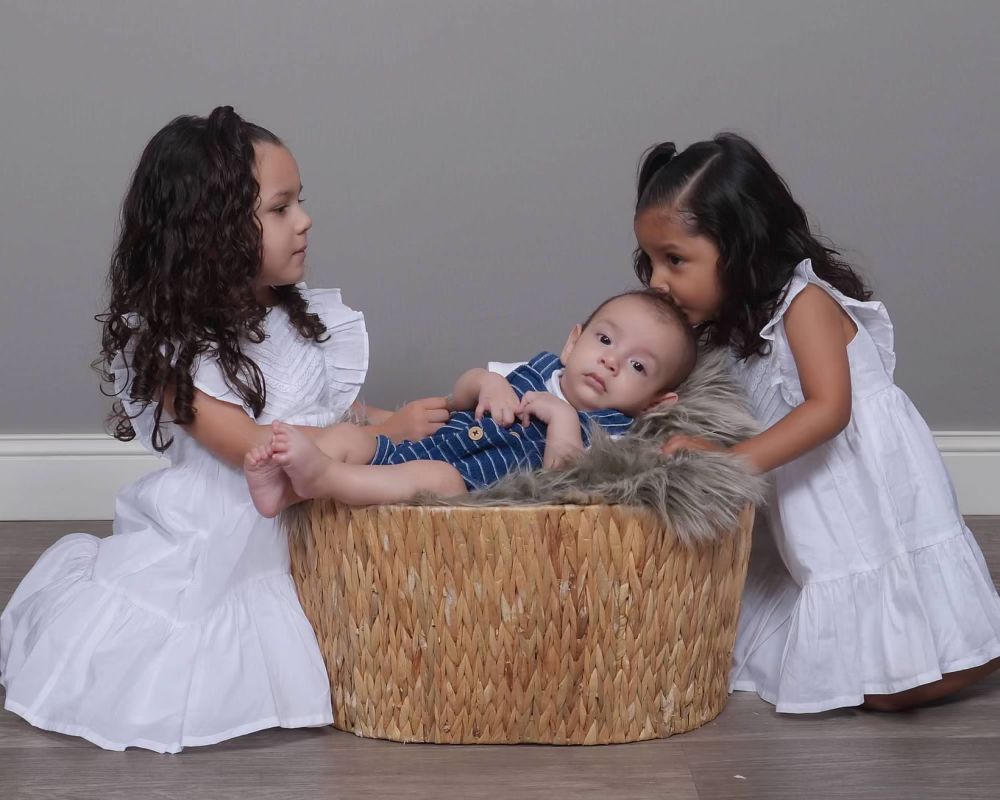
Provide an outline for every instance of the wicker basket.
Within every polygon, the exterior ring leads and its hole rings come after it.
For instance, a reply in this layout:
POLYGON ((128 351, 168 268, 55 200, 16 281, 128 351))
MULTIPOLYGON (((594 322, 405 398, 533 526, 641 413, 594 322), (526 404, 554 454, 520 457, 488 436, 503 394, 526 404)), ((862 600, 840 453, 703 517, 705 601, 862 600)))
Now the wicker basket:
POLYGON ((738 529, 715 544, 684 547, 643 511, 619 506, 420 507, 398 506, 347 508, 315 501, 290 517, 292 569, 306 614, 314 626, 330 676, 336 727, 363 736, 410 742, 600 744, 643 740, 691 730, 716 717, 726 702, 729 667, 750 542, 753 509, 743 512, 738 529))

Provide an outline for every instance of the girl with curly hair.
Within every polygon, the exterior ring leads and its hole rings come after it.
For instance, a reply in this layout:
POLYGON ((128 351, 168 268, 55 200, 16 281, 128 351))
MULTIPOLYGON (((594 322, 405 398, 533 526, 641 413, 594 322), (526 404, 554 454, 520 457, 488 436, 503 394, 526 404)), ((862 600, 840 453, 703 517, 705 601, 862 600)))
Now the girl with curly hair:
MULTIPOLYGON (((302 205, 300 175, 294 157, 275 135, 221 106, 207 117, 181 116, 159 131, 144 149, 124 201, 120 237, 110 263, 110 305, 103 316, 101 372, 116 397, 112 417, 116 438, 137 439, 171 463, 125 488, 117 497, 113 536, 102 540, 86 534, 67 535, 46 551, 18 587, 0 619, 0 677, 6 688, 6 707, 38 727, 79 736, 111 750, 135 746, 163 752, 213 743, 264 728, 326 725, 332 721, 328 679, 314 634, 302 611, 290 574, 286 539, 276 520, 262 518, 253 507, 241 470, 244 453, 271 439, 271 420, 288 419, 311 436, 346 417, 368 370, 368 342, 363 316, 342 303, 339 290, 309 290, 302 286, 310 218, 302 205)), ((420 438, 448 419, 444 398, 427 398, 393 415, 375 410, 373 430, 394 438, 420 438)))
MULTIPOLYGON (((872 297, 859 275, 811 232, 806 216, 778 174, 751 142, 731 133, 677 151, 669 142, 650 149, 640 165, 634 227, 636 236, 635 269, 644 284, 669 292, 707 343, 728 348, 763 433, 731 448, 755 470, 769 474, 774 494, 760 515, 741 612, 731 682, 733 689, 755 691, 782 712, 816 712, 850 705, 890 711, 929 702, 977 680, 1000 665, 1000 602, 978 545, 963 522, 949 478, 928 428, 906 395, 894 384, 893 327, 883 305, 872 297)), ((664 451, 716 449, 709 441, 678 436, 665 444, 664 451)))

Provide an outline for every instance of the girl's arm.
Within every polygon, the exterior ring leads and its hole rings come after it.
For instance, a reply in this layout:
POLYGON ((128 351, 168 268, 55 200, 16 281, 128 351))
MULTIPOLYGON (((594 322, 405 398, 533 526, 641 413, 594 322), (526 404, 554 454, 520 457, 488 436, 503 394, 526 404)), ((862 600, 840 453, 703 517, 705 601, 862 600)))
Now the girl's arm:
POLYGON ((364 420, 365 426, 369 427, 380 424, 388 419, 392 415, 391 411, 364 404, 359 401, 355 401, 351 407, 354 418, 364 420))
POLYGON ((853 323, 839 305, 820 287, 809 285, 793 300, 784 317, 785 329, 795 361, 805 401, 781 420, 759 435, 734 446, 731 451, 746 457, 758 472, 765 472, 791 461, 839 434, 849 423, 852 411, 851 381, 847 348, 856 331, 853 323))
MULTIPOLYGON (((852 409, 851 384, 847 347, 856 332, 854 324, 839 305, 821 288, 811 285, 804 288, 792 302, 784 316, 785 329, 795 361, 805 401, 766 431, 731 448, 730 452, 743 456, 755 471, 763 473, 794 460, 840 433, 850 421, 852 409)), ((665 453, 683 449, 719 449, 676 437, 663 448, 665 453)))
MULTIPOLYGON (((255 446, 266 444, 271 440, 272 430, 270 425, 259 425, 252 420, 241 407, 195 390, 193 401, 194 419, 186 428, 187 433, 219 459, 233 466, 242 468, 245 454, 255 446)), ((395 413, 383 412, 378 422, 365 428, 373 434, 383 433, 394 440, 410 438, 418 439, 431 433, 447 420, 446 398, 425 398, 408 404, 395 413)), ((325 428, 296 425, 297 429, 305 432, 313 439, 325 428)), ((164 412, 172 415, 172 405, 168 401, 164 412)))
MULTIPOLYGON (((218 458, 232 466, 242 468, 245 454, 255 446, 268 443, 272 435, 271 425, 260 425, 254 422, 241 407, 215 398, 195 389, 193 400, 194 420, 185 427, 186 432, 218 458)), ((302 426, 295 426, 314 437, 322 428, 302 426)), ((173 414, 172 404, 168 402, 165 406, 164 413, 173 414)))
MULTIPOLYGON (((395 412, 368 406, 363 407, 368 422, 362 427, 374 435, 383 434, 396 442, 404 440, 418 440, 430 435, 448 421, 450 415, 448 410, 446 397, 428 397, 408 403, 395 412)), ((362 408, 356 402, 352 408, 358 413, 362 408)))

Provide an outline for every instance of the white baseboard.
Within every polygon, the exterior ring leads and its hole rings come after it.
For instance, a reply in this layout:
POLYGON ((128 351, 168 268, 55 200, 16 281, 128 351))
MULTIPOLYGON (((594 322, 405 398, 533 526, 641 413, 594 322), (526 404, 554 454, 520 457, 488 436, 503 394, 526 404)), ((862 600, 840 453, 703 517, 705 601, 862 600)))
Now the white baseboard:
POLYGON ((0 520, 90 520, 104 520, 113 518, 115 496, 120 489, 145 473, 167 466, 169 461, 152 456, 136 442, 122 443, 105 434, 28 434, 24 435, 0 435, 0 520))
MULTIPOLYGON (((29 434, 25 435, 0 435, 0 520, 110 519, 113 515, 115 495, 121 488, 141 475, 166 465, 166 460, 151 456, 136 443, 121 443, 103 434, 29 434)), ((962 513, 970 515, 1000 515, 1000 431, 975 432, 937 432, 935 437, 955 484, 962 513)))

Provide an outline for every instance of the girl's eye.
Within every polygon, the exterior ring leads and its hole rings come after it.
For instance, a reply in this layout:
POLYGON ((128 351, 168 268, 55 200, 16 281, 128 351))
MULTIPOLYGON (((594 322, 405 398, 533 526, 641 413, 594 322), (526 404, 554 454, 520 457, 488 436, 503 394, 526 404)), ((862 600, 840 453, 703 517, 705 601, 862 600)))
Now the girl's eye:
POLYGON ((280 215, 284 214, 288 207, 287 205, 282 205, 273 209, 274 212, 280 215))
POLYGON ((678 256, 674 254, 668 254, 665 259, 673 266, 678 266, 682 263, 682 259, 678 256))
POLYGON ((639 373, 645 373, 645 369, 644 365, 640 362, 636 361, 632 361, 631 364, 634 370, 639 373))
POLYGON ((599 334, 598 337, 601 344, 606 345, 610 345, 611 341, 610 337, 605 334, 599 334))

